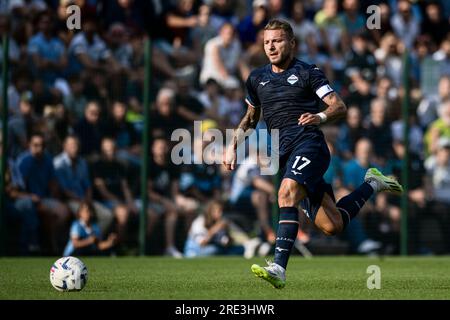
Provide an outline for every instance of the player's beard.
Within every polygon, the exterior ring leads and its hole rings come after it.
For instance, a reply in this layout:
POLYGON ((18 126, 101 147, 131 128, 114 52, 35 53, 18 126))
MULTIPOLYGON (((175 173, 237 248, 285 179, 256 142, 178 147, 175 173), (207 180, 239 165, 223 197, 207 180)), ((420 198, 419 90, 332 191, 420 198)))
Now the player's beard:
POLYGON ((272 62, 272 65, 282 69, 287 67, 292 59, 293 57, 292 52, 288 51, 281 55, 279 61, 272 62))

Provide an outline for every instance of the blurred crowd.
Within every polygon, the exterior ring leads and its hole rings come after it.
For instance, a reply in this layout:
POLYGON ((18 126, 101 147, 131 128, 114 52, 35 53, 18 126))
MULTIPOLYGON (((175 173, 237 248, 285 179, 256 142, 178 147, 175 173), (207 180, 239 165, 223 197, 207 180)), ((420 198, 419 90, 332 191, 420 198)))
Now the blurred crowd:
MULTIPOLYGON (((366 0, 168 0, 1 0, 0 5, 0 36, 9 35, 8 131, 7 142, 8 168, 6 178, 7 211, 10 254, 133 254, 138 242, 143 142, 143 95, 147 90, 151 96, 147 225, 147 253, 190 257, 220 254, 267 255, 275 240, 272 205, 276 202, 277 178, 262 175, 256 162, 246 161, 232 173, 215 164, 174 165, 170 159, 172 130, 182 128, 193 131, 194 121, 202 121, 202 132, 207 136, 210 129, 235 128, 246 110, 244 84, 251 70, 268 63, 263 48, 263 28, 270 18, 281 18, 291 22, 297 41, 297 58, 320 67, 348 106, 347 119, 323 127, 333 158, 325 179, 333 185, 338 199, 360 184, 368 167, 374 166, 401 179, 403 161, 408 154, 408 252, 417 254, 450 253, 450 1, 366 0), (151 84, 145 88, 145 41, 151 38, 151 84), (66 22, 75 11, 67 9, 74 4, 81 9, 81 28, 70 30, 66 22), (405 73, 410 83, 409 119, 402 117, 405 73), (377 5, 379 28, 368 29, 366 25, 369 5, 377 5), (410 124, 409 145, 405 147, 403 131, 406 120, 410 124), (409 70, 402 69, 406 52, 409 60, 409 70)), ((367 204, 342 237, 334 240, 348 244, 343 253, 398 253, 401 222, 400 199, 380 194, 367 204)), ((312 250, 323 238, 305 218, 297 240, 312 250)))

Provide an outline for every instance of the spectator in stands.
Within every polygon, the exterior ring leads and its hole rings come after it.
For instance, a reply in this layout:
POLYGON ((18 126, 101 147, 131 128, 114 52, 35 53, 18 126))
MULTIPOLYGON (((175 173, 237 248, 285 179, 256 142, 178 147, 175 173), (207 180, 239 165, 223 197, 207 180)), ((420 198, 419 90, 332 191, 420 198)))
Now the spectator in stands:
POLYGON ((165 136, 168 140, 174 130, 182 127, 179 117, 175 112, 175 93, 174 89, 162 87, 158 92, 155 103, 155 107, 151 115, 151 119, 153 119, 152 131, 152 136, 165 136))
POLYGON ((190 85, 189 81, 185 79, 180 78, 176 80, 177 88, 175 96, 175 111, 178 117, 181 127, 186 128, 193 128, 193 122, 202 118, 203 119, 204 107, 197 97, 194 93, 190 85))
POLYGON ((101 240, 103 239, 101 231, 96 222, 96 214, 94 206, 90 203, 85 201, 80 204, 76 214, 77 218, 72 224, 70 231, 70 238, 65 248, 63 255, 66 256, 83 256, 104 254, 111 250, 114 246, 116 241, 116 236, 113 232, 109 234, 106 240, 101 240))
POLYGON ((375 59, 369 48, 369 43, 366 35, 361 34, 357 34, 352 37, 351 50, 347 56, 347 66, 345 74, 348 79, 348 86, 349 94, 346 101, 350 104, 355 104, 359 106, 364 114, 368 114, 370 101, 373 96, 372 91, 372 84, 375 80, 376 76, 376 69, 377 67, 375 59))
MULTIPOLYGON (((422 128, 419 126, 417 118, 415 114, 411 114, 409 121, 409 152, 414 154, 416 156, 421 160, 423 159, 424 149, 423 141, 423 137, 424 137, 422 128)), ((402 143, 404 134, 404 119, 399 119, 391 123, 391 133, 394 144, 395 144, 395 141, 402 143)), ((395 152, 397 156, 398 158, 398 152, 395 152)))
POLYGON ((175 60, 178 67, 183 67, 197 62, 200 57, 196 53, 192 48, 192 41, 190 34, 191 29, 199 25, 199 18, 194 7, 194 0, 176 0, 174 6, 169 9, 166 15, 166 24, 170 35, 167 42, 159 45, 168 56, 175 60))
POLYGON ((401 71, 402 59, 401 55, 404 50, 404 45, 394 34, 390 33, 386 33, 380 40, 380 46, 375 50, 374 55, 379 65, 381 66, 380 71, 381 75, 389 77, 395 86, 399 87, 401 83, 401 71))
POLYGON ((38 119, 33 112, 33 108, 31 98, 31 92, 27 92, 21 96, 19 107, 20 113, 16 115, 11 117, 8 123, 8 148, 9 146, 8 154, 11 159, 16 159, 19 154, 25 151, 28 147, 28 140, 29 136, 33 130, 34 125, 37 123, 38 119))
POLYGON ((142 1, 130 0, 111 0, 113 1, 108 1, 102 4, 105 16, 105 21, 107 26, 110 27, 115 23, 119 23, 128 29, 131 33, 135 34, 140 33, 144 31, 144 22, 145 16, 143 15, 141 10, 148 9, 144 6, 142 1))
MULTIPOLYGON (((344 164, 343 169, 343 186, 347 189, 351 191, 362 181, 368 168, 376 166, 372 159, 373 157, 372 144, 370 140, 366 138, 362 138, 357 141, 355 148, 355 155, 353 159, 344 164)), ((379 249, 381 244, 375 243, 367 237, 366 232, 361 224, 364 214, 349 225, 352 228, 356 228, 355 235, 349 232, 345 232, 348 237, 354 250, 361 253, 379 249), (365 248, 366 244, 370 249, 365 248)), ((382 207, 381 213, 389 212, 385 197, 382 198, 377 196, 376 201, 377 201, 373 206, 370 202, 366 203, 364 211, 365 214, 374 214, 378 208, 382 207)), ((345 188, 339 191, 344 192, 345 188)), ((339 198, 339 194, 337 194, 336 198, 339 198)))
MULTIPOLYGON (((387 104, 388 110, 394 110, 399 108, 399 91, 397 87, 393 83, 391 79, 387 76, 382 76, 377 78, 376 82, 375 95, 378 98, 384 99, 387 104)), ((368 109, 366 113, 368 113, 368 109)))
POLYGON ((366 30, 366 20, 364 16, 359 13, 359 0, 344 0, 342 4, 344 11, 340 16, 344 24, 346 30, 349 36, 351 37, 362 32, 366 30))
POLYGON ((425 135, 426 155, 431 155, 436 153, 438 149, 438 145, 440 137, 446 137, 450 138, 450 99, 446 99, 448 100, 443 101, 438 110, 439 118, 430 124, 430 126, 425 135))
POLYGON ((127 228, 130 214, 137 214, 138 210, 134 203, 134 199, 127 181, 127 173, 125 168, 116 158, 116 147, 115 142, 112 138, 106 137, 101 140, 101 157, 92 166, 94 190, 94 199, 102 203, 102 205, 113 211, 115 219, 115 227, 117 235, 117 242, 123 245, 127 240, 127 228))
POLYGON ((73 129, 80 141, 80 154, 90 160, 90 158, 94 157, 99 154, 101 141, 104 135, 103 129, 104 131, 103 125, 100 121, 100 107, 98 103, 94 101, 91 101, 86 104, 84 111, 84 117, 80 119, 73 129))
POLYGON ((298 42, 298 54, 306 54, 308 50, 308 43, 314 42, 316 46, 320 44, 320 39, 319 32, 313 22, 308 19, 305 15, 304 9, 304 5, 303 1, 299 0, 294 0, 292 6, 292 20, 289 21, 293 29, 294 34, 298 42))
POLYGON ((64 43, 59 38, 54 35, 54 26, 55 20, 51 11, 46 11, 41 13, 38 19, 38 28, 39 32, 31 38, 28 44, 28 53, 31 59, 32 65, 32 69, 37 77, 43 80, 46 86, 52 87, 57 79, 62 76, 63 72, 67 66, 67 58, 64 43))
POLYGON ((232 24, 226 23, 220 28, 220 32, 218 36, 208 41, 205 47, 202 69, 200 75, 200 84, 205 84, 207 80, 211 78, 216 80, 219 84, 224 85, 228 82, 237 80, 241 73, 245 73, 246 67, 239 58, 242 52, 240 41, 235 36, 235 30, 232 24))
POLYGON ((238 212, 243 212, 248 211, 256 213, 259 225, 258 227, 262 233, 262 237, 270 243, 275 243, 275 234, 270 224, 270 214, 269 207, 270 203, 274 201, 275 191, 273 184, 266 179, 260 174, 259 159, 250 156, 243 161, 243 162, 238 168, 233 178, 230 197, 229 200, 232 208, 238 212))
POLYGON ((199 7, 198 18, 198 24, 193 28, 191 32, 191 36, 193 43, 193 49, 195 50, 198 57, 202 57, 204 50, 206 44, 209 40, 217 35, 217 33, 213 26, 212 26, 210 17, 211 13, 211 8, 207 5, 202 5, 199 7))
POLYGON ((406 48, 411 49, 413 45, 415 38, 419 35, 420 31, 420 24, 416 17, 412 13, 411 7, 411 3, 407 0, 398 0, 397 3, 397 13, 392 16, 391 21, 392 26, 394 31, 398 38, 402 41, 406 48))
MULTIPOLYGON (((408 225, 410 237, 411 251, 416 253, 420 248, 420 220, 425 212, 428 201, 425 186, 425 169, 422 157, 423 150, 419 153, 413 148, 417 145, 423 148, 421 141, 418 144, 417 139, 410 137, 410 142, 408 151, 404 144, 403 133, 393 133, 393 149, 395 154, 395 158, 389 161, 389 170, 402 182, 402 168, 406 153, 407 151, 409 156, 408 167, 408 213, 408 225)), ((400 231, 400 218, 395 208, 389 212, 393 218, 390 224, 397 233, 400 231)), ((388 197, 388 201, 394 206, 401 208, 400 199, 388 197)), ((419 137, 419 132, 417 132, 417 126, 412 121, 411 126, 411 136, 415 135, 419 137)), ((387 229, 380 226, 379 229, 387 229)), ((403 122, 400 128, 403 129, 403 122)))
MULTIPOLYGON (((19 65, 20 59, 20 50, 19 46, 13 37, 9 35, 9 47, 8 54, 10 66, 15 67, 19 65)), ((0 37, 4 38, 3 37, 6 33, 11 31, 11 20, 8 16, 4 14, 0 14, 0 37)), ((0 58, 0 66, 3 70, 3 54, 0 58)), ((0 45, 1 52, 3 52, 3 41, 0 45)))
POLYGON ((70 88, 69 94, 65 95, 63 99, 63 103, 65 107, 69 113, 69 117, 71 120, 72 125, 76 123, 78 119, 83 118, 85 107, 88 103, 87 97, 84 93, 85 86, 83 82, 78 75, 73 75, 68 78, 69 89, 70 88))
MULTIPOLYGON (((312 37, 305 38, 306 44, 306 51, 299 54, 297 58, 305 62, 310 64, 314 64, 318 67, 322 69, 325 74, 330 81, 334 81, 336 77, 329 58, 326 54, 322 52, 316 40, 312 37)), ((299 45, 301 44, 297 39, 296 44, 299 45)))
POLYGON ((336 147, 330 142, 327 137, 327 145, 330 151, 331 157, 330 164, 324 176, 324 180, 332 185, 334 190, 336 190, 342 186, 342 172, 343 162, 341 157, 337 153, 336 147))
POLYGON ((373 155, 372 144, 370 140, 366 138, 362 138, 356 141, 354 158, 345 163, 343 169, 343 185, 349 189, 353 189, 360 184, 360 182, 364 180, 365 173, 369 167, 375 166, 372 159, 373 155))
POLYGON ((438 51, 437 51, 432 55, 432 59, 436 62, 437 62, 439 66, 440 76, 446 75, 450 75, 450 36, 446 36, 448 37, 444 40, 443 40, 438 51))
MULTIPOLYGON (((120 67, 105 43, 97 32, 97 24, 95 20, 89 16, 83 19, 82 31, 76 34, 71 41, 68 49, 69 65, 69 74, 84 72, 88 72, 88 74, 93 74, 103 72, 110 75, 118 72, 120 67)), ((87 78, 88 76, 84 74, 83 79, 87 78)))
POLYGON ((81 204, 85 201, 91 202, 96 211, 99 222, 100 229, 103 235, 110 227, 113 219, 112 211, 97 202, 92 202, 92 185, 87 162, 83 158, 79 156, 79 139, 75 136, 69 136, 65 139, 63 152, 53 159, 56 177, 69 207, 73 213, 77 212, 81 204))
POLYGON ((222 94, 222 89, 216 80, 212 79, 208 79, 205 84, 204 89, 199 95, 199 100, 205 108, 205 116, 219 124, 220 128, 224 129, 228 127, 228 117, 231 111, 231 106, 228 99, 222 94))
POLYGON ((124 25, 120 23, 113 23, 108 30, 107 39, 108 47, 114 60, 118 63, 118 68, 117 73, 114 74, 115 78, 112 84, 111 91, 112 96, 118 98, 123 98, 125 96, 125 92, 127 88, 127 83, 128 77, 130 77, 132 72, 131 67, 133 55, 133 48, 128 40, 129 36, 128 31, 124 25))
MULTIPOLYGON (((374 167, 372 160, 372 143, 366 138, 362 138, 357 141, 355 148, 355 154, 354 158, 343 165, 342 174, 342 178, 343 188, 339 189, 335 196, 337 200, 353 189, 364 180, 365 173, 369 167, 374 167)), ((369 238, 363 226, 362 222, 363 216, 375 208, 370 203, 366 203, 361 215, 356 219, 352 220, 348 227, 351 231, 346 231, 345 235, 350 243, 351 251, 359 253, 366 254, 379 250, 382 244, 369 238)))
POLYGON ((229 230, 229 223, 223 216, 223 211, 224 207, 222 203, 218 201, 209 201, 205 209, 205 213, 197 217, 193 222, 189 231, 188 237, 185 244, 184 252, 185 256, 189 258, 219 255, 240 255, 244 253, 244 247, 241 245, 234 245, 229 230))
POLYGON ((17 178, 17 184, 24 192, 35 203, 38 210, 42 215, 42 224, 44 228, 45 234, 49 242, 49 250, 47 253, 57 254, 62 251, 61 245, 68 226, 69 220, 71 216, 69 210, 60 200, 60 192, 51 157, 45 152, 44 137, 38 133, 34 133, 30 135, 29 146, 29 150, 24 152, 18 156, 16 163, 18 175, 17 178))
POLYGON ((6 202, 5 206, 7 215, 7 222, 11 231, 14 224, 18 224, 19 230, 17 235, 18 237, 18 253, 22 255, 36 254, 40 252, 39 233, 39 218, 35 202, 36 198, 26 193, 14 180, 13 174, 14 169, 14 163, 10 161, 5 172, 5 198, 6 202))
POLYGON ((227 128, 234 128, 240 123, 240 119, 242 119, 243 113, 245 109, 245 93, 243 87, 237 82, 227 82, 224 87, 224 94, 228 101, 229 107, 229 111, 226 117, 226 121, 228 126, 227 128))
POLYGON ((169 156, 169 147, 167 141, 162 138, 156 138, 153 142, 151 150, 152 154, 150 166, 150 176, 148 182, 148 194, 150 202, 150 208, 159 215, 164 214, 165 218, 164 226, 165 236, 165 254, 177 258, 182 258, 182 253, 175 247, 175 230, 179 215, 185 215, 186 227, 187 231, 194 217, 192 210, 184 210, 177 205, 174 200, 178 198, 179 194, 179 168, 172 163, 169 156))
POLYGON ((438 118, 438 109, 440 104, 444 101, 450 98, 450 76, 442 76, 439 81, 437 95, 433 95, 425 96, 420 103, 417 110, 417 115, 419 119, 420 123, 423 128, 427 128, 430 124, 438 118))
POLYGON ((237 1, 233 0, 210 0, 211 10, 211 24, 215 29, 217 34, 222 26, 226 24, 230 24, 234 26, 237 26, 239 22, 239 18, 236 13, 236 7, 237 1))
POLYGON ((448 232, 450 225, 450 154, 450 141, 449 137, 444 136, 439 138, 435 146, 436 150, 434 155, 430 156, 425 163, 425 167, 427 171, 427 181, 426 185, 429 193, 429 196, 432 201, 429 208, 432 214, 438 219, 445 248, 445 253, 450 252, 450 237, 448 232))
POLYGON ((418 85, 424 76, 423 72, 427 69, 426 65, 431 59, 431 52, 433 46, 431 38, 427 35, 420 35, 414 40, 413 49, 410 56, 411 58, 411 65, 410 63, 412 81, 414 82, 414 86, 415 88, 417 83, 418 85))
POLYGON ((347 111, 346 122, 340 126, 336 144, 337 149, 340 153, 343 158, 347 160, 353 158, 356 142, 367 135, 367 129, 363 127, 361 111, 358 107, 354 106, 350 106, 347 111))
POLYGON ((314 21, 319 30, 323 44, 332 60, 333 69, 343 69, 343 54, 348 51, 348 37, 344 22, 342 20, 338 15, 338 5, 336 0, 325 0, 323 3, 323 9, 316 13, 314 21))
MULTIPOLYGON (((260 30, 257 34, 255 42, 248 47, 245 52, 242 58, 244 61, 244 63, 248 65, 249 71, 262 66, 268 63, 269 61, 266 55, 265 56, 263 41, 264 43, 264 30, 260 30)), ((246 75, 243 75, 244 80, 246 75)))
POLYGON ((380 166, 384 165, 386 160, 390 157, 392 157, 392 136, 391 131, 386 114, 387 110, 385 109, 387 108, 385 100, 381 99, 375 99, 371 101, 370 111, 370 115, 369 122, 367 126, 367 136, 372 143, 374 152, 375 160, 380 166))
POLYGON ((39 130, 43 132, 48 146, 47 151, 54 155, 60 153, 63 147, 64 139, 70 134, 74 132, 70 123, 68 113, 62 104, 57 104, 55 105, 46 105, 44 109, 43 117, 41 122, 43 126, 39 130))
POLYGON ((195 138, 192 156, 193 163, 184 167, 180 175, 180 190, 183 196, 196 202, 195 209, 209 200, 214 199, 218 200, 221 199, 221 189, 222 179, 220 173, 220 169, 218 165, 221 155, 215 154, 216 150, 211 150, 211 152, 206 152, 207 148, 212 141, 214 137, 210 129, 216 129, 217 123, 211 120, 202 121, 201 130, 202 134, 195 138))
POLYGON ((258 31, 263 29, 268 20, 267 17, 267 12, 268 0, 253 0, 252 5, 253 10, 252 13, 243 18, 237 27, 239 38, 244 48, 246 48, 256 41, 258 31))
POLYGON ((393 33, 393 29, 391 23, 391 9, 389 5, 389 4, 382 2, 378 5, 380 12, 380 28, 373 28, 369 31, 372 37, 375 41, 377 46, 379 46, 381 41, 381 40, 386 33, 393 33))
POLYGON ((30 94, 31 90, 32 75, 27 68, 19 67, 16 71, 12 72, 11 77, 11 81, 9 85, 8 92, 8 96, 9 110, 11 117, 20 113, 20 109, 19 107, 21 98, 26 94, 30 94))
POLYGON ((286 20, 286 15, 284 12, 284 1, 282 0, 268 0, 268 15, 269 19, 282 19, 286 20))
POLYGON ((117 149, 117 158, 128 164, 136 166, 140 166, 141 162, 140 158, 141 152, 141 148, 139 144, 139 137, 134 126, 130 123, 126 121, 127 105, 122 101, 115 101, 112 105, 109 120, 105 123, 104 130, 105 136, 111 137, 115 140, 117 149))

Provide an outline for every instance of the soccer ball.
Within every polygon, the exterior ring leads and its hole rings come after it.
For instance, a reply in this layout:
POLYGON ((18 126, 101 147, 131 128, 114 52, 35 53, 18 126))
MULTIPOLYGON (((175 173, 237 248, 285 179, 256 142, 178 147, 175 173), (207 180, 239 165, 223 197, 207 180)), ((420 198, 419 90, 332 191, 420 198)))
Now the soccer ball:
POLYGON ((50 281, 52 285, 56 290, 61 291, 79 291, 83 289, 86 284, 88 277, 88 273, 87 268, 83 262, 79 259, 75 257, 67 256, 69 257, 63 257, 57 260, 52 266, 50 270, 50 281))

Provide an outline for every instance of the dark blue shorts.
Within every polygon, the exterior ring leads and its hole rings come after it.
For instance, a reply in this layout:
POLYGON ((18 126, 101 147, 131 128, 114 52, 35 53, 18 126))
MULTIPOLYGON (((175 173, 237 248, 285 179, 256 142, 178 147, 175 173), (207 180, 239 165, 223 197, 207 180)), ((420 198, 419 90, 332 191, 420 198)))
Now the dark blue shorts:
POLYGON ((329 166, 330 162, 330 153, 322 132, 318 130, 313 130, 309 132, 304 132, 295 139, 290 142, 290 150, 284 153, 280 149, 280 166, 283 178, 289 178, 294 180, 305 187, 307 192, 307 197, 302 200, 300 204, 308 218, 314 221, 318 210, 320 208, 324 193, 328 193, 334 201, 334 194, 331 185, 325 182, 323 177, 329 166))

